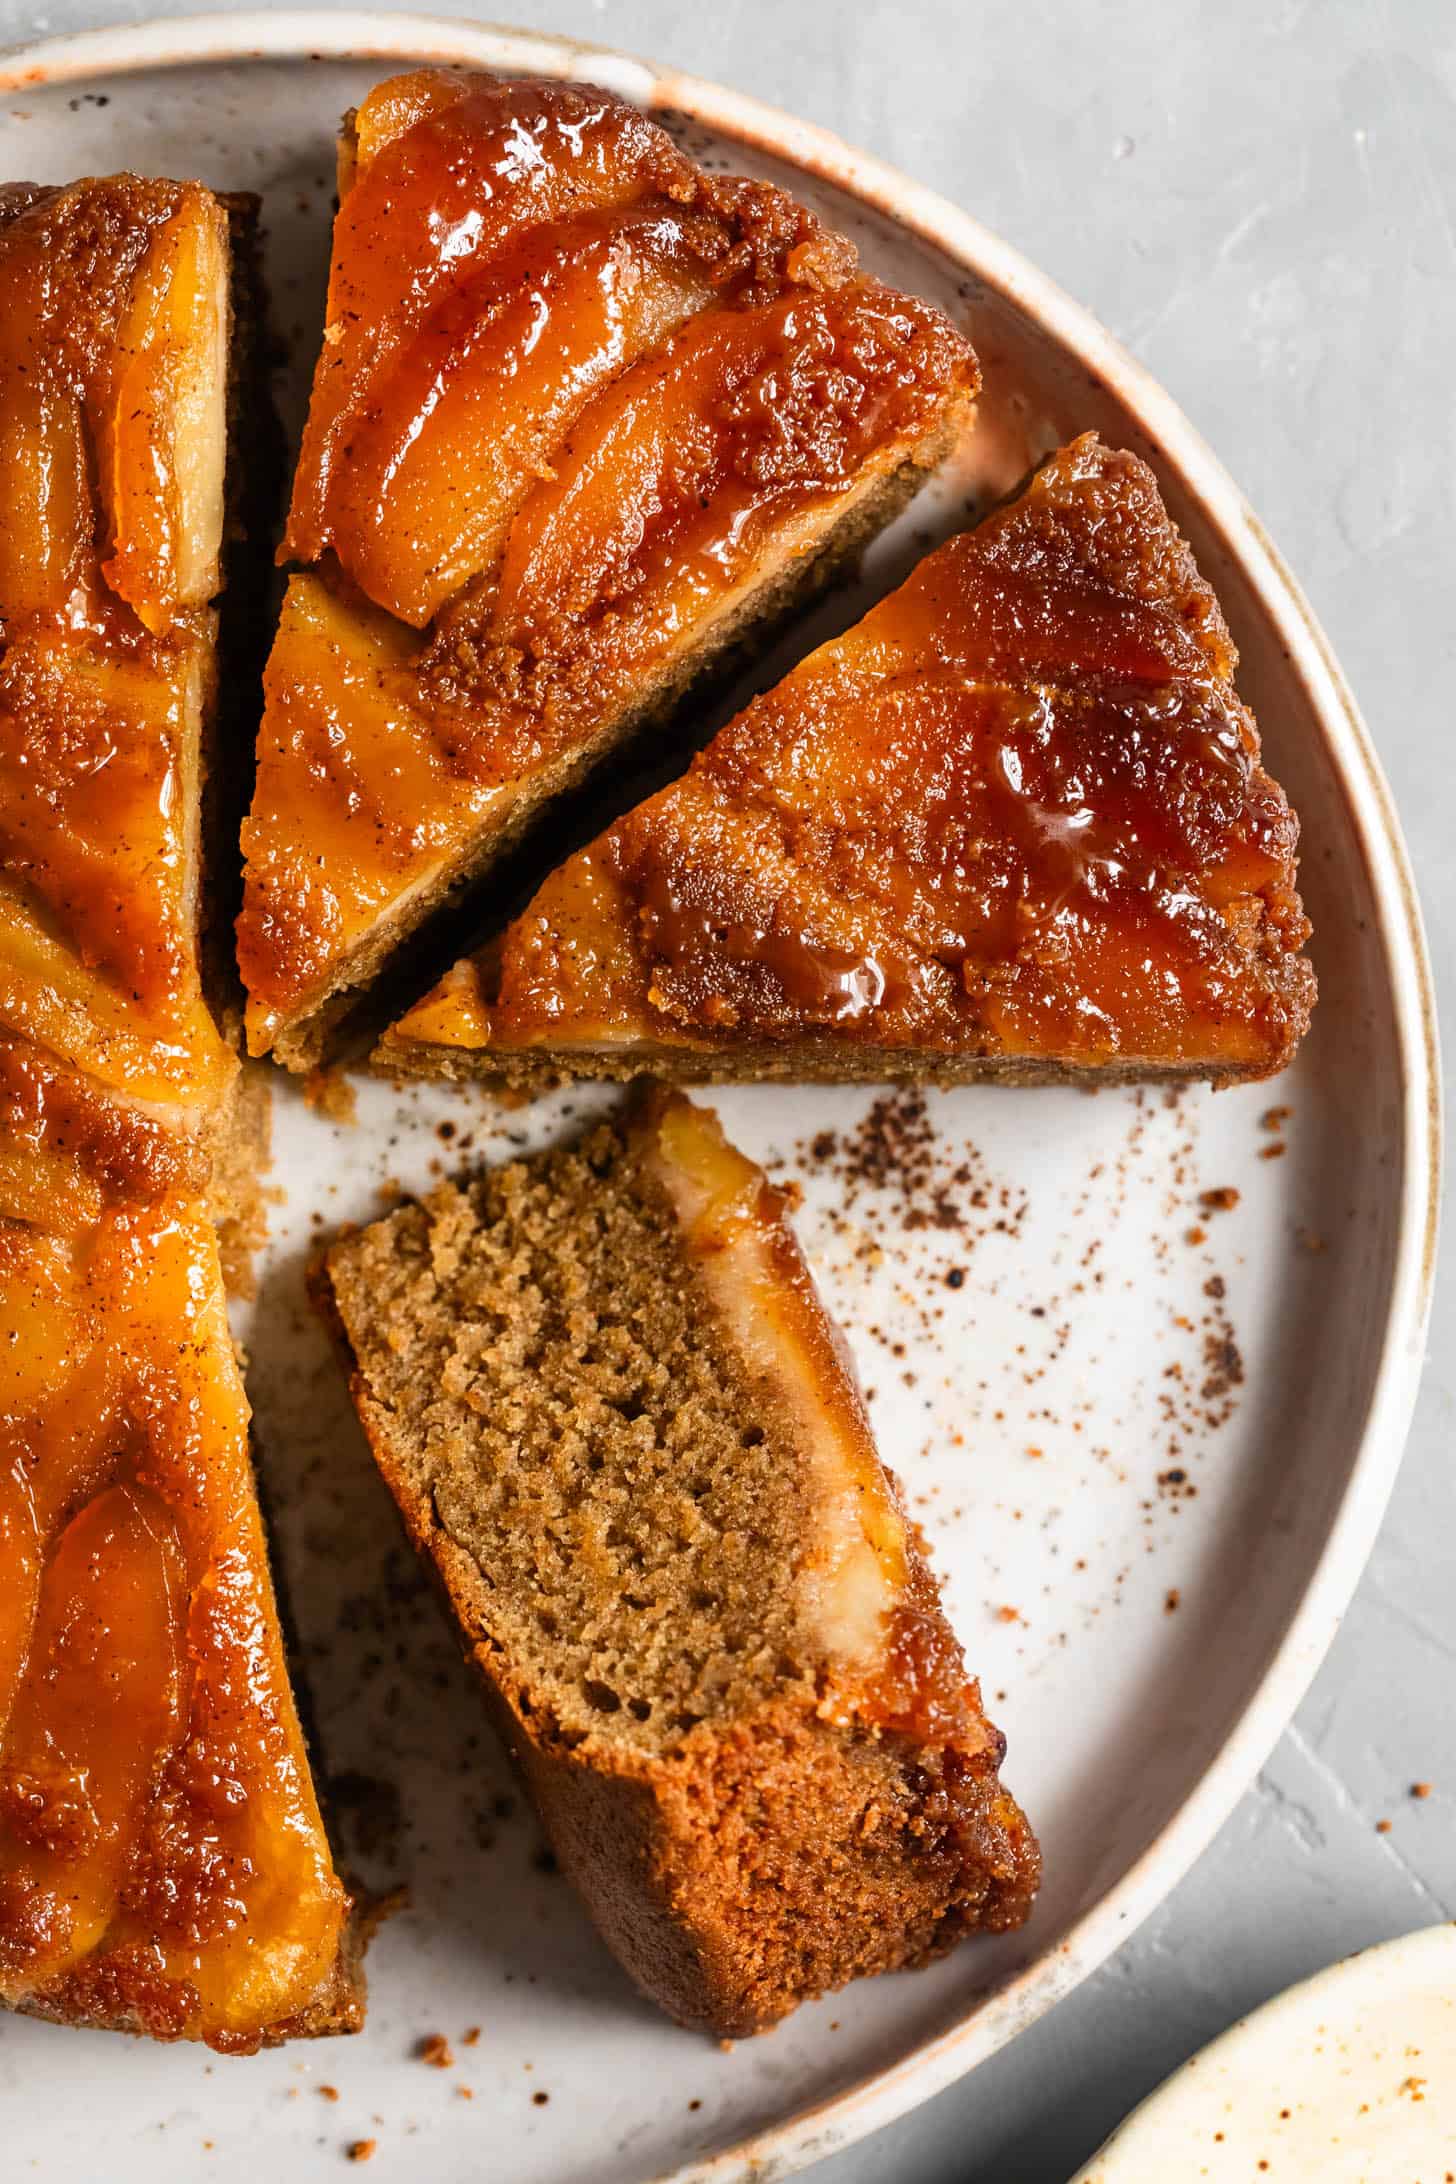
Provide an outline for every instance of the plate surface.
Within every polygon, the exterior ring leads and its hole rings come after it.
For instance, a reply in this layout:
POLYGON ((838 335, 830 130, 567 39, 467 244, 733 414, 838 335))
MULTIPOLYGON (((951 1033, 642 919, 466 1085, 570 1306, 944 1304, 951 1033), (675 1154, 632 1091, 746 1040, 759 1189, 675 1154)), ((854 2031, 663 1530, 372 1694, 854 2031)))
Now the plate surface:
POLYGON ((732 1135, 806 1191, 800 1230, 856 1352, 885 1453, 905 1479, 1048 1860, 1045 1894, 1026 1933, 813 2005, 772 2036, 724 2054, 663 2022, 634 1996, 545 1860, 441 1618, 398 1534, 302 1291, 305 1256, 328 1226, 374 1213, 388 1189, 549 1136, 602 1101, 577 1091, 510 1114, 475 1093, 360 1084, 355 1121, 330 1120, 279 1080, 273 1232, 246 1327, 263 1475, 348 1859, 371 1884, 408 1881, 412 1901, 375 1942, 365 2035, 237 2062, 4 2021, 0 2078, 11 2172, 92 2180, 102 2118, 112 2179, 296 2179, 359 2138, 378 2141, 371 2176, 607 2184, 779 2177, 881 2124, 988 2055, 1093 1968, 1180 1878, 1253 1775, 1316 1668, 1366 1557, 1399 1458, 1419 1368, 1434 1228, 1434 1030, 1417 912, 1397 828, 1368 742, 1318 630, 1235 490, 1166 398, 1085 315, 970 219, 823 134, 730 93, 589 49, 428 19, 278 11, 89 34, 29 51, 0 76, 0 169, 44 181, 127 166, 263 191, 276 311, 294 355, 284 399, 297 426, 320 321, 337 116, 389 67, 416 56, 603 79, 659 110, 702 158, 783 178, 854 236, 871 267, 941 303, 971 328, 987 383, 970 469, 926 494, 871 556, 863 581, 795 634, 795 649, 847 622, 972 504, 1088 425, 1148 456, 1230 617, 1271 766, 1300 810, 1322 1003, 1296 1069, 1275 1084, 1215 1096, 978 1090, 884 1100, 861 1090, 739 1088, 718 1100, 732 1135), (414 2052, 434 2032, 450 2038, 455 2067, 430 2070, 414 2052))
POLYGON ((1456 1926, 1443 1923, 1358 1954, 1285 1991, 1194 2056, 1136 2109, 1072 2184, 1166 2184, 1167 2179, 1217 2178, 1220 2184, 1259 2184, 1264 2176, 1318 2177, 1321 2184, 1399 2184, 1450 2177, 1456 2169, 1456 1926))

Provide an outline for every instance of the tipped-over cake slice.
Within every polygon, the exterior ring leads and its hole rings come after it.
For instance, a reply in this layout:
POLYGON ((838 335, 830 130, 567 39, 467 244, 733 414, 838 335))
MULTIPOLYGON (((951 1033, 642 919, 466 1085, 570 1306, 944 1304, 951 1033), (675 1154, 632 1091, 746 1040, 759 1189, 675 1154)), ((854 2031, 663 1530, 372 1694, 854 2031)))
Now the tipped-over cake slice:
POLYGON ((238 1070, 207 970, 206 773, 227 754, 215 750, 216 626, 211 601, 220 584, 232 305, 230 227, 252 217, 196 185, 127 177, 0 193, 0 438, 9 497, 0 555, 0 2004, 66 2022, 245 2049, 295 2033, 355 2029, 362 2017, 358 1930, 330 1855, 287 1674, 251 1470, 246 1402, 229 1331, 212 1207, 238 1070))
POLYGON ((1301 949, 1309 930, 1295 887, 1296 818, 1261 764, 1256 724, 1233 690, 1234 650, 1215 599, 1165 512, 1149 469, 1087 435, 1047 462, 1020 496, 928 557, 901 588, 729 723, 679 781, 635 809, 552 875, 503 936, 454 970, 380 1045, 380 1066, 399 1073, 628 1076, 647 1069, 684 1080, 763 1075, 896 1078, 1263 1077, 1287 1063, 1306 1025, 1315 983, 1301 949))
POLYGON ((302 1069, 317 1059, 333 1026, 431 910, 498 860, 535 815, 629 737, 663 722, 692 683, 886 521, 966 423, 979 380, 973 351, 939 313, 860 274, 851 247, 774 187, 703 172, 642 112, 604 90, 428 71, 380 84, 355 114, 344 138, 325 333, 284 547, 294 574, 269 668, 239 941, 251 1049, 302 1069))
POLYGON ((853 1373, 788 1227, 782 1194, 682 1095, 658 1094, 579 1143, 435 1192, 331 1248, 317 1270, 317 1292, 344 1351, 365 1432, 417 1546, 432 1559, 556 1849, 614 1949, 641 1986, 679 2019, 725 2036, 748 2034, 856 1975, 924 1961, 971 1933, 1019 1926, 1039 1881, 1039 1852, 1021 1811, 997 1780, 1004 1739, 987 1721, 894 1484, 879 1462, 853 1373))

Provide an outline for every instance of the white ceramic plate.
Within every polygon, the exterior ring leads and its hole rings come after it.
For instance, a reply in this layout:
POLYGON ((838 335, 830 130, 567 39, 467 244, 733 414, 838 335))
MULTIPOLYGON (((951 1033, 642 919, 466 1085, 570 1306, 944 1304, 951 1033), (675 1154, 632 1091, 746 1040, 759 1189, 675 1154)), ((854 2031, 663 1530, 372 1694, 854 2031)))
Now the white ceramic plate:
POLYGON ((363 1088, 355 1127, 330 1124, 283 1084, 275 1108, 280 1204, 248 1335, 264 1475, 330 1773, 343 1781, 346 1849, 370 1881, 409 1880, 414 1902, 375 1942, 364 2037, 233 2062, 5 2022, 0 2047, 8 2174, 36 2165, 50 2183, 110 2178, 294 2180, 359 2137, 378 2141, 373 2176, 607 2184, 779 2177, 888 2120, 991 2053, 1092 1969, 1172 1887, 1228 1812, 1306 1687, 1364 1562, 1400 1455, 1420 1359, 1433 1233, 1436 1080, 1427 974, 1405 855, 1371 749, 1317 628, 1236 491, 1166 398, 1089 319, 972 220, 823 134, 720 89, 582 48, 425 18, 278 11, 95 33, 28 51, 0 84, 0 170, 45 180, 129 165, 264 192, 275 298, 297 357, 289 398, 296 423, 318 332, 336 118, 387 67, 418 56, 606 80, 665 114, 703 157, 785 178, 854 235, 874 268, 944 304, 973 329, 988 386, 972 475, 929 495, 873 555, 866 587, 819 616, 815 633, 851 616, 980 492, 1005 486, 1054 442, 1090 425, 1148 455, 1229 614, 1272 765, 1301 811, 1322 1001, 1296 1070, 1275 1085, 1212 1097, 965 1090, 893 1109, 902 1155, 888 1184, 865 1181, 869 1093, 757 1088, 722 1098, 729 1129, 753 1152, 805 1181, 804 1237, 857 1352, 886 1452, 906 1479, 1046 1852, 1046 1890, 1025 1934, 831 1999, 728 2055, 665 2023, 636 1999, 539 1853, 443 1623, 404 1550, 303 1297, 302 1263, 321 1226, 373 1212, 387 1179, 418 1185, 441 1163, 539 1137, 595 1103, 583 1093, 506 1116, 476 1096, 363 1088), (457 2066, 436 2072, 413 2052, 434 2031, 451 2037, 457 2066), (1203 1192, 1239 1193, 1235 1210, 1205 1211, 1203 1192))
POLYGON ((1318 2178, 1320 2184, 1435 2184, 1456 2175, 1456 1925, 1429 1927, 1344 1960, 1268 2002, 1191 2059, 1136 2109, 1072 2184, 1167 2184, 1168 2179, 1217 2179, 1219 2184, 1272 2184, 1279 2178, 1318 2178))

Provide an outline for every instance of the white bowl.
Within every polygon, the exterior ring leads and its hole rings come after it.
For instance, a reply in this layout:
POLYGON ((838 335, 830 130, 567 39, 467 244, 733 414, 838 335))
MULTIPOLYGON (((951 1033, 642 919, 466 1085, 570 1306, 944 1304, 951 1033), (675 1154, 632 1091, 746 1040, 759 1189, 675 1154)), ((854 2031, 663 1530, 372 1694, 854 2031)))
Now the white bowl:
POLYGON ((1168 2179, 1214 2177, 1222 2184, 1262 2184, 1263 2177, 1319 2178, 1319 2184, 1399 2184, 1450 2177, 1456 2164, 1456 1925, 1425 1928, 1343 1960, 1272 1999, 1186 2062, 1129 2116, 1072 2184, 1167 2184, 1168 2179))
POLYGON ((1307 1687, 1365 1562, 1398 1464, 1420 1368, 1435 1236, 1439 1085, 1429 980, 1411 875, 1383 777, 1328 645, 1253 514, 1167 397, 1084 312, 968 216, 814 127, 668 69, 542 37, 403 15, 272 10, 99 31, 27 49, 0 76, 4 170, 41 179, 132 164, 265 191, 276 299, 299 346, 290 397, 295 422, 305 393, 327 246, 330 137, 340 110, 387 67, 421 58, 607 82, 663 115, 705 157, 785 179, 854 235, 872 265, 970 322, 988 383, 971 471, 924 499, 871 558, 867 585, 820 613, 815 631, 847 619, 976 494, 1007 485, 1050 444, 1090 425, 1147 456, 1227 610, 1271 765, 1299 808, 1322 1001, 1298 1065, 1278 1086, 1187 1100, 963 1089, 930 1109, 949 1168, 970 1143, 991 1196, 964 1237, 904 1229, 894 1197, 863 1197, 836 1226, 845 1184, 801 1149, 819 1128, 855 1129, 866 1093, 751 1087, 721 1100, 732 1132, 805 1176, 804 1234, 872 1385, 881 1440, 915 1497, 1048 1858, 1045 1895, 1026 1934, 831 1999, 725 2058, 638 2007, 561 1886, 535 1871, 524 1817, 483 1851, 475 1822, 504 1778, 434 1609, 418 1599, 299 1283, 311 1220, 369 1213, 385 1175, 420 1182, 441 1150, 434 1125, 467 1114, 480 1152, 560 1121, 550 1102, 522 1122, 445 1092, 364 1088, 357 1129, 326 1123, 285 1086, 276 1104, 281 1209, 250 1334, 263 1463, 330 1762, 394 1783, 419 1906, 375 1944, 370 2028, 358 2042, 228 2064, 16 2023, 0 2045, 11 2161, 35 2158, 50 2181, 91 2176, 103 2118, 117 2179, 193 2177, 204 2136, 210 2177, 302 2176, 324 2139, 378 2136, 377 2175, 410 2174, 423 2151, 440 2177, 747 2180, 783 2175, 884 2123, 983 2059, 1073 1987, 1168 1893, 1233 1807, 1307 1687), (413 2035, 478 2022, 485 2039, 459 2054, 475 2103, 409 2059, 413 2035), (1205 1343, 1222 1343, 1233 1317, 1244 1385, 1199 1398, 1205 1343), (338 2086, 340 2105, 289 2101, 303 2070, 338 2086), (1204 1217, 1198 1192, 1233 1184, 1238 1211, 1204 1217), (74 2100, 79 2041, 86 2041, 87 2103, 74 2100), (946 1292, 947 1257, 967 1262, 963 1287, 946 1292), (1278 1133, 1260 1126, 1273 1105, 1293 1110, 1278 1133))

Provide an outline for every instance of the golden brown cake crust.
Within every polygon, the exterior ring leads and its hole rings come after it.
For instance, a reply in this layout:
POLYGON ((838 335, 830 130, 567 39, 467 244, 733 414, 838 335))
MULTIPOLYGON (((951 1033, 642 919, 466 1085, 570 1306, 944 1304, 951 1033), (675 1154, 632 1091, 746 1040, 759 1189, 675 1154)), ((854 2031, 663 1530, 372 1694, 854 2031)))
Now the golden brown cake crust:
POLYGON ((1218 604, 1166 514, 1147 466, 1086 436, 1050 460, 1017 498, 928 557, 902 587, 730 722, 677 782, 633 810, 549 878, 520 917, 406 1017, 379 1048, 379 1066, 411 1074, 602 1074, 992 1077, 1204 1076, 1221 1083, 1273 1073, 1292 1057, 1315 997, 1295 876, 1296 818, 1261 763, 1257 727, 1231 685, 1235 656, 1218 604))
POLYGON ((658 1183, 654 1131, 706 1125, 686 1101, 640 1103, 630 1124, 405 1209, 329 1250, 314 1272, 314 1293, 344 1357, 361 1422, 414 1543, 434 1568, 557 1851, 615 1951, 645 1990, 681 2020, 729 2038, 764 2028, 801 2000, 864 1973, 925 1961, 970 1932, 1012 1929, 1026 1917, 1040 1872, 1035 1839, 997 1775, 1004 1741, 986 1722, 916 1540, 869 1444, 861 1407, 773 1192, 719 1137, 708 1146, 729 1181, 716 1222, 747 1219, 772 1271, 765 1296, 784 1356, 812 1357, 811 1382, 860 1450, 855 1505, 875 1542, 871 1622, 860 1627, 854 1607, 867 1567, 842 1595, 819 1589, 866 1551, 858 1533, 819 1560, 838 1472, 820 1481, 800 1409, 745 1361, 696 1255, 695 1230, 658 1183), (841 1614, 846 1605, 857 1634, 847 1655, 841 1614))

